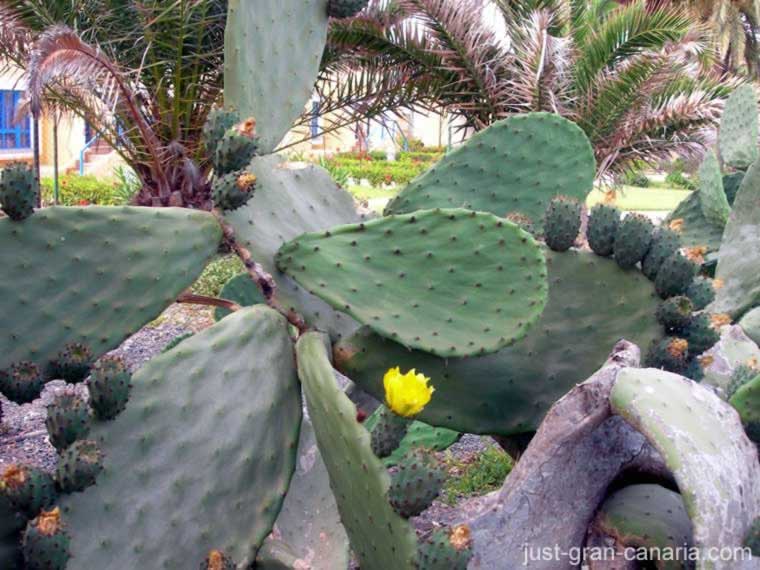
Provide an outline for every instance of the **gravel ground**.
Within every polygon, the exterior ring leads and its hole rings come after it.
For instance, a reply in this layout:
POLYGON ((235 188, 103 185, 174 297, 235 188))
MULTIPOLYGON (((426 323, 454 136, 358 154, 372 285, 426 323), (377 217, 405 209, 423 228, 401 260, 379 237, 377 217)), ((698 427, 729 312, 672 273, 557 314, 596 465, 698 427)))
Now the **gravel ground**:
MULTIPOLYGON (((66 384, 62 381, 54 381, 47 384, 41 398, 31 403, 20 406, 8 400, 0 394, 0 403, 3 409, 3 422, 0 428, 0 473, 6 464, 17 463, 30 464, 51 471, 55 468, 56 460, 55 450, 48 440, 45 425, 46 407, 54 397, 66 384)), ((118 348, 110 353, 122 357, 133 372, 157 354, 174 338, 188 332, 197 332, 213 323, 210 311, 204 307, 176 304, 169 308, 156 320, 128 339, 118 348)), ((83 384, 75 387, 86 399, 87 391, 83 384)))

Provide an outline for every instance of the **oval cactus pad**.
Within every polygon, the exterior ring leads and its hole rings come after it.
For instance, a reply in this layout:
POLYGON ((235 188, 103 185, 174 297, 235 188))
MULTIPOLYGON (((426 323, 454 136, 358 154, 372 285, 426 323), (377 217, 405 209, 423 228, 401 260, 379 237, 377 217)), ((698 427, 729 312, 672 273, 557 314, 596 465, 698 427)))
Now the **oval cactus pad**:
POLYGON ((331 231, 306 234, 284 245, 277 254, 278 267, 335 308, 344 311, 382 335, 408 346, 446 357, 489 353, 511 344, 524 336, 543 311, 548 291, 546 264, 542 251, 531 236, 514 225, 490 214, 455 209, 422 211, 407 215, 386 217, 366 223, 343 226, 331 231))
POLYGON ((544 212, 550 200, 557 195, 565 195, 583 201, 592 188, 596 169, 594 154, 589 140, 580 128, 566 119, 549 113, 531 113, 517 116, 498 122, 474 136, 461 146, 448 154, 428 171, 410 183, 387 207, 386 213, 400 214, 428 208, 462 208, 491 212, 499 216, 517 212, 530 218, 538 230, 542 228, 544 212))

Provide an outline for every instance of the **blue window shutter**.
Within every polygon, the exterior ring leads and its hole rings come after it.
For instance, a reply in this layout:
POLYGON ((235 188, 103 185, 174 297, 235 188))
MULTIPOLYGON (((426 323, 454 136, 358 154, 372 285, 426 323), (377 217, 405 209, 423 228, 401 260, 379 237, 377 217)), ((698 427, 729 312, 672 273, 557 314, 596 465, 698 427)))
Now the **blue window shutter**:
POLYGON ((14 124, 14 117, 15 111, 22 97, 22 92, 18 91, 0 90, 0 150, 31 149, 31 122, 28 116, 18 124, 14 124))
POLYGON ((311 131, 311 138, 315 138, 319 137, 319 101, 312 101, 312 108, 311 125, 310 123, 311 131))

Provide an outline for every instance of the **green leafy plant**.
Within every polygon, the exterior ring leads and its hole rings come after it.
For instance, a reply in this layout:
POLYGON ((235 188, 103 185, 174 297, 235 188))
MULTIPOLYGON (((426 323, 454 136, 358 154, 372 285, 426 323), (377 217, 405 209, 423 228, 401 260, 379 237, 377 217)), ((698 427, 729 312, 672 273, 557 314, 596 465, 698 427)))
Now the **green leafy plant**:
POLYGON ((482 495, 495 490, 500 487, 513 468, 513 461, 510 456, 498 448, 492 446, 476 456, 472 462, 463 463, 457 460, 448 452, 445 458, 447 469, 454 474, 448 478, 443 490, 443 497, 448 504, 452 505, 464 498, 482 495))

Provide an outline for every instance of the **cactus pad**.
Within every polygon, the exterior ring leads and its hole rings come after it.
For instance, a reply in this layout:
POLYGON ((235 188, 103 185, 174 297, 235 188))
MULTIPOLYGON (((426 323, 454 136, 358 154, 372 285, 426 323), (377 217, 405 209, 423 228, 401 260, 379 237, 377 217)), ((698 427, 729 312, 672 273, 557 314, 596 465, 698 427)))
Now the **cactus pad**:
MULTIPOLYGON (((760 465, 757 461, 757 452, 744 435, 737 417, 730 407, 709 389, 677 375, 659 370, 624 368, 619 374, 610 398, 613 410, 644 435, 660 453, 676 480, 694 529, 694 544, 706 560, 707 549, 740 546, 748 529, 760 512, 760 465)), ((715 564, 715 570, 734 568, 733 563, 715 564)))
POLYGON ((206 122, 203 127, 202 136, 207 155, 211 156, 226 133, 236 124, 240 121, 240 116, 236 112, 225 109, 216 108, 209 113, 206 122))
POLYGON ((245 202, 251 192, 252 184, 240 184, 239 180, 235 180, 239 187, 236 193, 230 179, 225 177, 231 174, 238 173, 238 179, 241 172, 250 162, 257 150, 257 145, 253 135, 255 127, 255 119, 249 119, 248 121, 235 126, 228 130, 219 142, 213 154, 213 166, 217 179, 214 184, 213 193, 215 204, 223 209, 235 209, 234 203, 238 201, 245 202), (216 184, 226 179, 227 184, 216 184), (233 193, 237 196, 229 197, 233 193))
POLYGON ((570 121, 550 113, 531 113, 516 116, 497 122, 470 138, 464 145, 449 153, 428 171, 410 183, 386 208, 386 213, 402 214, 428 208, 464 208, 504 216, 512 212, 518 212, 536 221, 536 231, 540 232, 544 213, 551 199, 560 193, 583 201, 592 188, 596 169, 592 147, 582 130, 570 121))
POLYGON ((536 430, 546 411, 575 384, 589 377, 607 357, 610 348, 622 337, 645 347, 663 334, 654 316, 658 303, 651 282, 638 272, 621 270, 613 260, 602 258, 590 252, 571 250, 564 253, 546 252, 550 286, 549 299, 544 313, 525 339, 494 354, 464 359, 442 359, 421 351, 410 351, 399 344, 376 335, 366 328, 336 345, 336 366, 362 388, 378 398, 383 398, 382 376, 389 367, 413 368, 429 377, 436 390, 431 401, 418 418, 431 425, 451 428, 462 432, 510 435, 536 430))
POLYGON ((86 344, 80 343, 67 343, 54 359, 49 362, 46 372, 46 376, 51 379, 60 379, 72 384, 78 383, 84 380, 88 375, 94 360, 92 352, 86 344))
POLYGON ((259 143, 262 154, 271 153, 280 142, 303 111, 312 94, 327 36, 328 12, 328 0, 315 0, 308 2, 301 0, 230 0, 225 39, 225 104, 235 109, 244 117, 254 116, 257 120, 259 143))
MULTIPOLYGON (((272 535, 266 540, 259 554, 266 553, 281 564, 286 561, 279 553, 287 553, 286 558, 291 556, 310 564, 313 569, 340 570, 347 569, 349 562, 349 549, 348 538, 340 520, 335 497, 331 491, 328 472, 319 451, 311 422, 304 417, 301 431, 296 469, 272 535)), ((280 568, 279 566, 262 564, 262 556, 258 556, 256 564, 256 569, 280 568)))
POLYGON ((760 278, 757 271, 760 236, 760 176, 760 161, 757 161, 746 173, 736 198, 733 210, 725 231, 719 253, 716 278, 722 280, 724 284, 716 293, 716 299, 710 308, 715 312, 731 314, 734 318, 739 318, 748 310, 760 302, 760 278))
MULTIPOLYGON (((645 484, 624 487, 607 498, 601 507, 593 523, 593 530, 613 539, 618 547, 637 549, 652 549, 660 553, 669 551, 675 553, 679 549, 690 548, 693 539, 690 519, 685 509, 682 497, 677 493, 655 484, 645 484)), ((668 561, 663 555, 653 559, 657 570, 682 570, 685 564, 682 560, 668 561)))
POLYGON ((187 209, 118 207, 93 207, 82 208, 45 208, 20 224, 0 218, 0 265, 13 274, 15 278, 0 281, 0 314, 13 316, 0 333, 0 370, 22 360, 33 361, 43 368, 70 342, 81 342, 91 349, 95 358, 119 345, 122 340, 159 315, 177 296, 194 282, 207 262, 216 252, 221 236, 221 230, 212 215, 187 209))
POLYGON ((134 375, 132 395, 125 411, 112 422, 95 424, 91 433, 105 454, 104 469, 93 488, 62 498, 62 505, 72 536, 73 570, 96 568, 124 569, 144 568, 195 569, 211 549, 219 548, 243 565, 252 564, 257 548, 272 529, 293 471, 301 416, 300 395, 285 318, 267 307, 246 308, 150 361, 134 375))
POLYGON ((720 126, 719 139, 719 147, 722 158, 725 163, 735 168, 743 169, 749 167, 758 157, 758 118, 757 97, 753 84, 746 84, 737 88, 726 102, 720 126))
MULTIPOLYGON (((237 303, 243 307, 252 306, 256 304, 264 304, 266 301, 259 288, 248 273, 242 273, 234 277, 227 282, 222 289, 219 295, 220 298, 237 303)), ((214 319, 218 321, 230 314, 230 310, 223 307, 217 307, 214 311, 214 319)))
POLYGON ((715 300, 715 285, 714 280, 703 276, 697 276, 686 290, 685 295, 692 301, 695 310, 699 311, 704 309, 715 300))
POLYGON ((339 310, 343 310, 383 335, 405 345, 445 357, 489 353, 511 344, 523 337, 540 315, 546 300, 546 269, 543 253, 531 236, 513 225, 490 214, 458 210, 427 210, 405 215, 387 217, 361 224, 340 227, 327 232, 307 234, 283 246, 277 254, 278 267, 339 310))
POLYGON ((665 220, 663 225, 669 226, 678 232, 682 245, 686 247, 693 247, 706 246, 710 252, 719 250, 725 226, 712 223, 706 219, 702 211, 701 202, 698 192, 693 192, 690 196, 683 200, 665 220))
POLYGON ((714 151, 708 151, 699 169, 699 188, 698 192, 703 213, 708 221, 720 226, 724 226, 728 220, 731 210, 727 197, 723 187, 723 182, 718 159, 714 151))
POLYGON ((688 297, 682 296, 677 296, 669 299, 660 304, 656 313, 656 317, 659 323, 669 332, 679 332, 685 330, 691 321, 692 315, 694 308, 692 301, 688 297))
POLYGON ((352 196, 337 186, 325 170, 311 165, 305 168, 291 169, 277 156, 255 157, 249 169, 257 178, 257 186, 253 197, 247 205, 233 212, 225 213, 225 219, 234 227, 238 241, 252 253, 254 259, 273 275, 278 284, 277 299, 287 309, 293 308, 305 317, 309 324, 329 333, 334 339, 355 331, 358 325, 349 316, 335 311, 326 303, 302 288, 287 276, 278 271, 274 263, 275 254, 282 244, 306 232, 324 230, 337 225, 359 222, 352 196))
POLYGON ((748 336, 756 343, 760 343, 760 306, 747 312, 740 321, 739 324, 748 336))
POLYGON ((754 378, 740 386, 732 396, 730 402, 738 412, 746 428, 748 436, 756 443, 760 444, 760 374, 756 370, 754 378))
POLYGON ((323 335, 309 333, 301 337, 297 345, 298 368, 319 448, 328 471, 342 521, 348 534, 352 548, 358 559, 362 570, 411 570, 414 566, 416 551, 416 536, 410 524, 395 513, 388 502, 387 494, 391 481, 380 460, 371 451, 369 433, 356 420, 356 407, 338 387, 329 361, 323 335))

